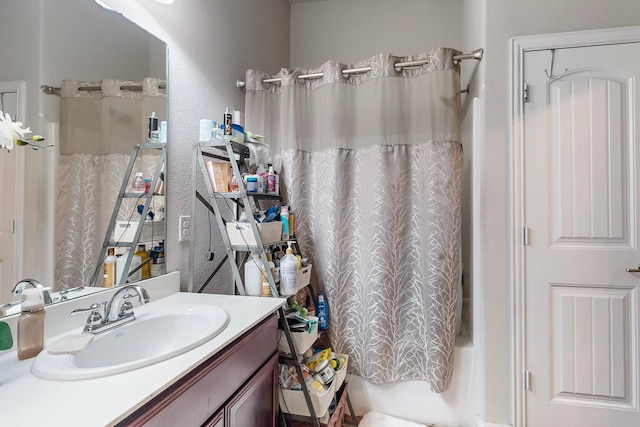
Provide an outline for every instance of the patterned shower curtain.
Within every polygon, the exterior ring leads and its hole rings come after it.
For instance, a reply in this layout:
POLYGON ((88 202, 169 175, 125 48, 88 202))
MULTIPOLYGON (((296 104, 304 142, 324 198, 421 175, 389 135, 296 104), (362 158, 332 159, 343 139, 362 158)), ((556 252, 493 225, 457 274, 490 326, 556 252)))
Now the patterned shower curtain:
POLYGON ((434 391, 443 393, 448 387, 452 373, 459 262, 462 149, 460 138, 460 100, 459 67, 452 58, 460 52, 439 47, 423 55, 402 58, 389 55, 378 55, 348 68, 372 67, 369 73, 345 77, 341 72, 345 65, 331 60, 315 70, 283 69, 275 76, 252 70, 246 72, 246 130, 265 135, 265 142, 271 145, 272 161, 280 174, 281 188, 296 217, 296 238, 313 263, 313 285, 326 293, 330 311, 329 337, 336 351, 350 355, 349 372, 376 383, 404 380, 429 380, 434 391), (429 59, 427 66, 395 70, 395 62, 429 59), (301 80, 295 76, 323 71, 323 79, 301 80), (262 79, 280 76, 281 85, 263 84, 262 79))
MULTIPOLYGON (((134 146, 148 140, 148 118, 153 111, 160 120, 164 120, 166 109, 166 96, 160 85, 164 80, 145 78, 142 83, 142 91, 122 90, 122 86, 140 85, 140 83, 118 80, 105 80, 98 82, 63 81, 61 91, 60 120, 60 156, 57 175, 57 183, 55 237, 56 246, 55 291, 89 284, 97 264, 103 261, 98 259, 116 199, 134 146), (88 91, 80 89, 87 86, 102 87, 102 91, 88 91)), ((154 174, 158 156, 147 155, 136 162, 136 168, 149 177, 154 174)), ((134 199, 123 200, 118 220, 128 220, 135 214, 136 204, 134 199)))

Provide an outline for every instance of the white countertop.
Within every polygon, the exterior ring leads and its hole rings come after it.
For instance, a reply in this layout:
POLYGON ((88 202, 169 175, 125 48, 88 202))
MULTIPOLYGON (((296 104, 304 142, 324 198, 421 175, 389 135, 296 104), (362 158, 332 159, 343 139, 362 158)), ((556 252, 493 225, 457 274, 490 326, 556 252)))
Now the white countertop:
MULTIPOLYGON (((285 299, 208 294, 175 293, 133 310, 149 310, 166 305, 195 303, 217 305, 229 313, 230 323, 222 332, 210 341, 192 350, 168 360, 135 370, 102 378, 73 381, 58 381, 41 379, 31 374, 30 369, 34 359, 19 361, 15 351, 0 355, 0 424, 4 426, 99 426, 114 425, 150 400, 193 369, 259 323, 285 303, 285 299)), ((47 344, 58 340, 57 336, 48 339, 47 344)), ((76 329, 68 332, 78 333, 82 329, 76 329)))

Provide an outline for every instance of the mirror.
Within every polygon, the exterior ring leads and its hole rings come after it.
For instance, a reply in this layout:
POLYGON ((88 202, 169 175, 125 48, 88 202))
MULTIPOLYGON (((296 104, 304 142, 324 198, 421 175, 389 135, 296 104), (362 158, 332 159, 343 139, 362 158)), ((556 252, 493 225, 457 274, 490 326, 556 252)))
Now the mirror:
MULTIPOLYGON (((69 242, 60 244, 60 236, 68 236, 81 229, 86 232, 75 237, 77 245, 85 245, 88 240, 99 240, 98 252, 105 236, 101 233, 88 231, 76 222, 60 221, 57 196, 60 188, 69 188, 73 183, 65 180, 64 168, 77 169, 79 165, 64 163, 65 145, 59 136, 74 135, 86 141, 93 140, 84 128, 96 115, 88 114, 80 129, 73 129, 61 122, 61 114, 65 114, 63 99, 57 94, 44 94, 40 85, 63 86, 63 81, 101 82, 110 79, 139 83, 150 77, 152 81, 166 80, 166 45, 117 13, 103 8, 93 0, 70 0, 24 1, 0 0, 0 39, 13 41, 0 45, 0 92, 7 92, 3 108, 9 111, 16 110, 20 119, 36 133, 44 135, 48 144, 55 144, 52 151, 17 148, 9 152, 0 148, 0 162, 3 176, 13 167, 16 172, 11 185, 4 177, 0 185, 0 247, 6 250, 0 254, 0 304, 14 301, 13 288, 18 280, 30 278, 53 287, 52 292, 60 289, 59 259, 69 250, 69 242), (17 83, 24 89, 12 95, 2 82, 17 83)), ((121 128, 132 125, 125 115, 117 113, 115 104, 105 105, 101 119, 112 119, 109 132, 98 131, 99 135, 117 135, 121 128)), ((125 154, 121 150, 115 154, 128 158, 134 145, 145 141, 143 136, 148 128, 149 109, 154 108, 157 117, 162 121, 166 116, 166 96, 160 107, 144 107, 139 135, 125 154)), ((86 289, 68 292, 64 297, 69 299, 100 288, 87 289, 86 283, 73 279, 62 286, 67 289, 84 287, 86 289)), ((117 175, 116 181, 121 184, 127 165, 104 169, 104 178, 117 175)), ((102 206, 93 220, 108 223, 114 206, 102 206)), ((76 197, 69 195, 67 204, 86 199, 85 195, 76 197)), ((81 267, 94 273, 95 263, 81 267)), ((72 87, 83 95, 93 90, 72 87)), ((147 176, 154 165, 148 165, 144 170, 147 176)), ((62 299, 60 294, 52 293, 53 300, 62 299)), ((91 180, 84 182, 90 187, 91 180)))

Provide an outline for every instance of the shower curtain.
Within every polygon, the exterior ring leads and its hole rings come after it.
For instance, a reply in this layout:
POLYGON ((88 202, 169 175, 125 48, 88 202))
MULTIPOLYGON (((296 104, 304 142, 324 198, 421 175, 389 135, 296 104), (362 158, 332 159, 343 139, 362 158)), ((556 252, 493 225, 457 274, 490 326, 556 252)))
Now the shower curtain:
MULTIPOLYGON (((55 289, 60 290, 89 284, 97 264, 103 261, 98 259, 118 193, 134 146, 148 140, 148 118, 154 111, 160 120, 164 120, 166 108, 166 96, 159 86, 165 81, 147 77, 142 83, 142 91, 122 90, 122 86, 140 85, 136 82, 117 80, 105 80, 98 82, 63 81, 61 89, 60 120, 60 157, 58 161, 55 236, 56 252, 55 289), (86 86, 101 87, 100 91, 80 90, 86 86)), ((148 176, 154 175, 157 156, 145 155, 136 162, 136 169, 148 176)), ((119 215, 117 220, 130 220, 135 214, 136 204, 134 199, 124 199, 119 215)))
POLYGON ((295 216, 295 233, 302 250, 312 260, 313 285, 326 293, 330 316, 329 336, 336 352, 349 354, 349 372, 376 383, 404 380, 429 380, 434 391, 443 393, 448 387, 452 372, 459 257, 462 151, 460 139, 460 99, 459 68, 453 57, 461 52, 439 47, 423 55, 402 58, 384 54, 378 55, 348 68, 372 67, 369 73, 345 77, 341 72, 345 65, 330 60, 317 69, 283 69, 275 76, 252 70, 246 72, 246 129, 266 136, 265 142, 271 145, 272 162, 280 175, 281 188, 295 216), (429 59, 427 66, 395 70, 395 62, 429 59), (323 71, 322 79, 302 80, 295 76, 323 71), (264 78, 281 77, 281 85, 261 83, 264 78))

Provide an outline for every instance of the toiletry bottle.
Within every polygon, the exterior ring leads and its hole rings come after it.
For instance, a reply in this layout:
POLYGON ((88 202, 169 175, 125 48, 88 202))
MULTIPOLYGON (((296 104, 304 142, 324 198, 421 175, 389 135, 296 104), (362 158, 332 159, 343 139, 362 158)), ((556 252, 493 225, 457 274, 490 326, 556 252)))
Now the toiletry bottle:
POLYGON ((135 176, 132 182, 132 187, 131 187, 133 192, 144 192, 145 190, 145 184, 142 172, 136 172, 135 176))
POLYGON ((289 216, 288 220, 289 224, 289 238, 294 238, 295 236, 294 230, 295 218, 294 213, 289 210, 289 216))
POLYGON ((321 330, 327 330, 329 326, 329 319, 328 308, 325 299, 324 293, 320 292, 318 295, 318 301, 316 307, 316 314, 318 318, 318 328, 321 330))
POLYGON ((225 138, 230 138, 232 134, 232 115, 229 110, 230 109, 226 108, 223 117, 223 126, 224 124, 223 133, 225 138))
POLYGON ((289 219, 288 206, 284 205, 281 208, 280 218, 282 223, 282 240, 287 240, 290 238, 289 231, 289 219))
POLYGON ((40 353, 44 346, 44 318, 45 314, 44 307, 44 300, 41 288, 27 288, 22 291, 26 298, 21 304, 21 314, 18 320, 17 335, 17 347, 18 359, 22 360, 34 357, 40 353))
POLYGON ((267 276, 266 270, 264 265, 261 260, 260 263, 261 276, 262 292, 262 296, 265 297, 270 297, 273 295, 272 292, 267 276))
POLYGON ((285 256, 280 261, 280 290, 282 295, 295 295, 298 290, 297 276, 298 270, 298 259, 293 255, 293 251, 291 247, 291 242, 287 242, 289 247, 287 248, 285 256))
POLYGON ((117 259, 115 255, 115 248, 108 248, 108 256, 105 258, 103 266, 104 277, 103 282, 104 287, 110 287, 115 284, 116 276, 116 265, 117 259))
MULTIPOLYGON (((148 258, 148 254, 146 248, 144 244, 139 244, 135 254, 140 257, 141 263, 144 263, 148 258)), ((151 277, 151 263, 149 262, 144 264, 140 270, 140 278, 144 280, 151 277)))
POLYGON ((269 165, 269 168, 267 176, 267 193, 275 194, 275 180, 276 178, 274 173, 274 169, 272 165, 269 165))
POLYGON ((159 128, 158 119, 155 114, 155 112, 152 112, 151 116, 149 118, 149 140, 152 142, 158 142, 159 140, 159 128))
POLYGON ((262 262, 259 254, 254 252, 244 265, 244 278, 245 292, 250 296, 262 296, 262 274, 260 266, 262 262))
POLYGON ((265 194, 267 191, 267 174, 263 165, 261 163, 258 167, 256 172, 257 178, 258 187, 257 192, 261 194, 265 194))

